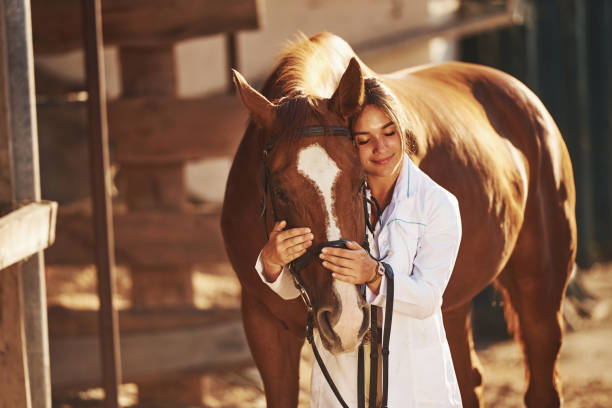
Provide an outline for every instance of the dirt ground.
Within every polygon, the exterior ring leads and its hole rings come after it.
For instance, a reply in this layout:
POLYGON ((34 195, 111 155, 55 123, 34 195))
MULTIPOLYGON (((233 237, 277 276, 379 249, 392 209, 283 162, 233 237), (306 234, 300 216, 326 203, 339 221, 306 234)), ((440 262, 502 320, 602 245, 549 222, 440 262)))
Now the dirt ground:
MULTIPOLYGON (((596 266, 578 273, 579 287, 584 291, 566 301, 565 314, 568 327, 560 355, 560 372, 563 382, 564 407, 581 408, 612 407, 612 294, 612 264, 596 266)), ((525 371, 518 346, 511 339, 499 342, 477 344, 477 352, 484 369, 484 396, 486 405, 494 407, 523 407, 522 396, 525 386, 524 375, 525 371)), ((203 407, 265 407, 262 385, 257 371, 254 366, 220 373, 201 376, 203 407)), ((51 271, 49 275, 50 287, 49 300, 53 303, 88 305, 95 304, 92 272, 82 272, 78 279, 69 279, 65 272, 51 271)), ((224 276, 209 276, 202 274, 195 276, 194 282, 201 307, 215 306, 215 296, 210 293, 222 293, 224 307, 232 297, 238 306, 239 289, 230 271, 224 276)), ((54 406, 63 408, 97 406, 94 401, 101 399, 101 390, 87 390, 67 399, 55 400, 54 406)), ((302 356, 300 407, 308 407, 308 386, 312 356, 309 348, 305 347, 302 356)), ((137 402, 137 386, 127 383, 121 389, 122 405, 144 407, 185 407, 183 404, 144 405, 137 402)), ((130 304, 124 298, 129 288, 129 282, 124 278, 119 278, 120 307, 126 307, 130 304)))

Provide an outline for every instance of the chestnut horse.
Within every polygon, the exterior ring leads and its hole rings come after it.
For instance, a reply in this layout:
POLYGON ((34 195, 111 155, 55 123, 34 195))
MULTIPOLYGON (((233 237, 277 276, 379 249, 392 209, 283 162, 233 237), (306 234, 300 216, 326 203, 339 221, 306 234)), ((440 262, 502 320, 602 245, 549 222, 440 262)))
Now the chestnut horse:
MULTIPOLYGON (((402 105, 409 124, 413 151, 410 158, 427 174, 458 198, 462 219, 463 237, 453 274, 444 295, 443 310, 445 327, 465 408, 483 405, 481 370, 473 347, 470 324, 470 300, 492 281, 504 294, 507 320, 522 348, 527 368, 526 406, 533 407, 552 407, 561 405, 561 385, 556 366, 563 333, 561 306, 576 254, 575 188, 569 155, 557 126, 538 98, 517 79, 489 67, 454 62, 418 67, 380 76, 365 66, 343 40, 327 32, 296 42, 285 52, 259 95, 238 74, 235 79, 244 104, 251 111, 251 120, 237 152, 229 175, 222 216, 222 228, 228 254, 242 286, 242 310, 246 334, 256 363, 262 376, 269 408, 297 406, 299 354, 304 341, 305 309, 301 299, 283 300, 262 283, 253 267, 273 222, 269 211, 264 224, 260 218, 262 196, 278 204, 278 218, 287 219, 289 226, 311 226, 316 244, 330 239, 328 232, 333 213, 326 211, 326 205, 335 208, 336 226, 341 237, 359 241, 364 229, 361 202, 356 198, 361 172, 356 167, 357 155, 347 138, 327 136, 309 137, 299 136, 302 125, 347 126, 347 117, 362 104, 363 76, 377 76, 395 93, 402 105), (316 144, 322 151, 314 167, 335 163, 340 177, 333 191, 322 192, 315 175, 299 171, 300 152, 316 144), (262 150, 274 144, 269 158, 270 190, 268 195, 262 185, 262 150)), ((363 301, 344 287, 341 293, 318 262, 311 262, 303 274, 306 288, 314 295, 314 307, 328 310, 352 308, 353 327, 348 329, 357 340, 361 333, 363 301)))

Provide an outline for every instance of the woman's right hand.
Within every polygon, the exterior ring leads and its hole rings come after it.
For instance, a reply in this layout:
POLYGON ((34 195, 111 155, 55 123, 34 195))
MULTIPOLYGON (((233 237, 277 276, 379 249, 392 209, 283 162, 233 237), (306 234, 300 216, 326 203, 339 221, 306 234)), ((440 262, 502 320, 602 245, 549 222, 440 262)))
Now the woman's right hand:
POLYGON ((274 282, 281 273, 283 266, 303 255, 312 244, 313 235, 310 228, 295 228, 284 230, 286 226, 286 221, 282 221, 276 222, 272 230, 268 241, 262 250, 261 255, 261 259, 264 269, 264 275, 269 282, 274 282))

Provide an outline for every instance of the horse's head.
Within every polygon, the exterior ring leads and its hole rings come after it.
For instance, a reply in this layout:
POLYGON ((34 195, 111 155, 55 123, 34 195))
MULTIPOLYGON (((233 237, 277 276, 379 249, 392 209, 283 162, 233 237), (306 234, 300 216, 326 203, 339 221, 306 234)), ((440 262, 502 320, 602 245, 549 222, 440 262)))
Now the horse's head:
POLYGON ((362 196, 363 174, 357 153, 348 131, 348 117, 359 109, 363 103, 363 76, 357 60, 352 59, 331 98, 314 97, 295 92, 272 102, 249 86, 242 76, 235 71, 234 78, 242 100, 259 130, 248 137, 260 137, 262 149, 262 175, 266 180, 262 185, 261 193, 266 202, 266 229, 270 229, 274 218, 287 221, 288 228, 309 226, 314 236, 313 245, 297 264, 302 268, 299 272, 314 309, 314 319, 325 347, 333 353, 354 350, 361 340, 369 324, 367 307, 356 286, 334 280, 330 272, 322 267, 318 254, 322 244, 332 240, 347 239, 362 243, 365 235, 365 223, 362 196))

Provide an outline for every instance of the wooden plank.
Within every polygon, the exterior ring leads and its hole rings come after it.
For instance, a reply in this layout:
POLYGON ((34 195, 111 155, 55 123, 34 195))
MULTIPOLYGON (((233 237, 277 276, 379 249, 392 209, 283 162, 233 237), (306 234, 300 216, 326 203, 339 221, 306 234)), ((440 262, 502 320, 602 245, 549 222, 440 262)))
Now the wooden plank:
POLYGON ((161 44, 163 45, 144 47, 134 47, 122 46, 119 50, 120 57, 122 92, 122 97, 136 97, 151 96, 176 97, 176 67, 174 53, 174 44, 161 44))
POLYGON ((400 45, 405 46, 411 44, 421 44, 434 38, 439 37, 451 37, 458 38, 465 37, 476 34, 522 23, 523 16, 520 14, 521 10, 515 10, 510 6, 505 10, 499 11, 499 7, 492 7, 493 11, 485 11, 476 15, 464 16, 458 16, 439 22, 428 23, 421 26, 412 27, 384 36, 362 42, 353 47, 359 52, 366 50, 379 50, 390 49, 400 45))
MULTIPOLYGON (((102 5, 103 27, 104 41, 106 45, 124 45, 141 46, 165 44, 172 44, 185 39, 227 32, 255 29, 260 28, 259 17, 261 10, 261 0, 129 0, 103 0, 102 5)), ((32 19, 35 53, 59 53, 82 48, 81 14, 79 0, 32 0, 32 19)))
POLYGON ((109 103, 109 118, 110 134, 116 147, 116 160, 125 163, 172 162, 223 156, 234 156, 246 126, 248 113, 236 96, 217 96, 208 98, 195 99, 149 98, 136 98, 122 99, 109 103))
MULTIPOLYGON (((252 358, 248 348, 242 324, 238 318, 212 325, 193 327, 176 328, 162 331, 156 330, 134 333, 121 333, 122 368, 125 382, 133 382, 168 379, 169 376, 215 370, 229 366, 242 366, 252 364, 252 358)), ((83 387, 92 387, 100 384, 98 342, 97 336, 92 335, 87 336, 50 338, 52 384, 54 388, 83 387)))
MULTIPOLYGON (((218 214, 194 212, 188 213, 141 212, 115 214, 114 218, 116 258, 118 263, 124 264, 157 267, 164 265, 191 265, 212 262, 223 262, 227 259, 220 231, 220 219, 218 214)), ((46 259, 49 264, 80 265, 93 263, 93 241, 90 215, 83 211, 59 211, 55 244, 46 251, 46 259)))
MULTIPOLYGON (((209 326, 241 318, 241 313, 239 309, 197 309, 191 306, 190 308, 152 309, 133 308, 119 311, 119 321, 121 333, 147 333, 153 331, 169 330, 181 328, 209 326)), ((50 306, 48 309, 49 335, 55 338, 94 335, 98 333, 97 310, 76 310, 61 306, 50 306)))
POLYGON ((13 211, 0 219, 0 270, 5 268, 30 256, 50 246, 55 241, 55 228, 57 209, 57 203, 48 201, 32 203, 13 211))
POLYGON ((26 348, 21 295, 21 270, 17 264, 0 273, 0 408, 31 407, 26 348))

